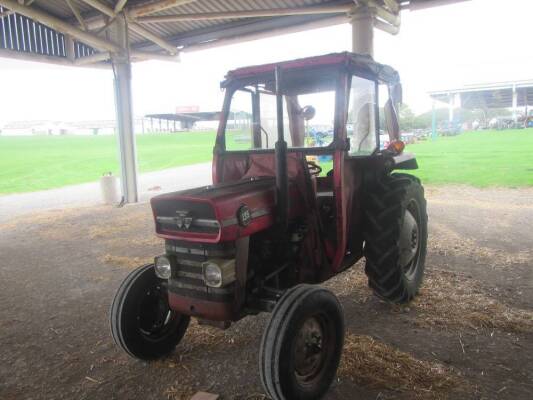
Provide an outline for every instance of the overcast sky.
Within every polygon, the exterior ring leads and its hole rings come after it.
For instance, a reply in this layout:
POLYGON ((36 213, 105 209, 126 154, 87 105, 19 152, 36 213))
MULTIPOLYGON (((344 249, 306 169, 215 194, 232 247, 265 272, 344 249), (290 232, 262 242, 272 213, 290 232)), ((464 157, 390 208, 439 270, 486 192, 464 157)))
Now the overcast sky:
MULTIPOLYGON (((533 79, 533 60, 530 29, 533 12, 533 0, 473 0, 463 3, 415 12, 403 12, 401 32, 396 37, 376 30, 375 47, 375 60, 395 67, 400 73, 404 87, 404 101, 418 113, 432 108, 427 94, 429 90, 453 88, 472 83, 485 83, 514 80, 533 79)), ((351 27, 346 24, 181 55, 181 63, 153 61, 135 64, 133 70, 134 114, 139 116, 149 113, 173 112, 177 105, 198 105, 204 111, 220 109, 222 95, 219 84, 227 70, 242 66, 278 61, 351 49, 351 27)), ((19 120, 89 120, 114 118, 114 104, 111 71, 63 67, 0 59, 1 82, 0 91, 0 122, 19 120)))

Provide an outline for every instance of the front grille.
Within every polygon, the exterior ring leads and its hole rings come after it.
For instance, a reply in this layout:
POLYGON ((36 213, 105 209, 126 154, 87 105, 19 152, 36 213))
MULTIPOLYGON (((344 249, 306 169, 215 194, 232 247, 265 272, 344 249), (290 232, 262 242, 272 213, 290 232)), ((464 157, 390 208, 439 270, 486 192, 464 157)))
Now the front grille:
POLYGON ((160 199, 152 203, 154 212, 156 217, 156 229, 158 232, 163 231, 185 233, 189 232, 193 233, 218 234, 220 227, 219 223, 216 218, 214 210, 209 203, 201 202, 196 202, 172 199, 166 200, 160 199))
POLYGON ((215 288, 205 285, 202 272, 202 263, 206 261, 210 258, 225 259, 230 259, 235 258, 236 251, 233 243, 210 244, 204 243, 195 243, 172 240, 166 240, 165 245, 166 253, 175 259, 175 263, 172 277, 169 281, 169 290, 176 293, 184 296, 213 301, 221 301, 228 302, 233 300, 234 284, 229 285, 221 288, 215 288))
POLYGON ((182 225, 181 228, 178 224, 179 217, 173 217, 157 216, 156 220, 161 229, 168 231, 183 232, 206 233, 213 234, 217 234, 220 228, 219 224, 217 220, 197 219, 193 218, 189 227, 182 225))

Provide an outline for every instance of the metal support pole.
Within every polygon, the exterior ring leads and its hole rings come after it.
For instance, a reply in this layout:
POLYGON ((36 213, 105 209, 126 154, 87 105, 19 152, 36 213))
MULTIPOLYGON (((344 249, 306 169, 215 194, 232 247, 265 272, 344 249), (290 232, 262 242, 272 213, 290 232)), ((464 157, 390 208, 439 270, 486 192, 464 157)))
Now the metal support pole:
POLYGON ((432 140, 435 140, 437 137, 437 126, 436 115, 435 102, 433 99, 432 106, 432 140))
POLYGON ((352 51, 356 53, 369 55, 373 57, 374 53, 374 16, 371 10, 366 6, 359 6, 354 12, 351 19, 352 31, 352 51))
POLYGON ((515 124, 516 125, 518 121, 517 109, 518 99, 518 95, 516 85, 513 85, 512 92, 512 106, 513 120, 515 124))
POLYGON ((123 200, 126 203, 133 203, 138 201, 137 164, 132 105, 131 74, 131 65, 129 55, 128 30, 126 21, 123 15, 117 16, 111 31, 114 42, 120 44, 123 51, 119 54, 115 53, 111 56, 114 74, 115 102, 116 106, 116 117, 118 129, 118 144, 120 157, 121 175, 121 185, 123 200))
POLYGON ((449 123, 450 129, 453 122, 454 116, 454 105, 455 97, 453 94, 449 94, 449 105, 448 103, 449 109, 449 123))
POLYGON ((67 59, 74 63, 75 60, 75 43, 73 37, 69 35, 64 34, 65 42, 65 51, 67 59))

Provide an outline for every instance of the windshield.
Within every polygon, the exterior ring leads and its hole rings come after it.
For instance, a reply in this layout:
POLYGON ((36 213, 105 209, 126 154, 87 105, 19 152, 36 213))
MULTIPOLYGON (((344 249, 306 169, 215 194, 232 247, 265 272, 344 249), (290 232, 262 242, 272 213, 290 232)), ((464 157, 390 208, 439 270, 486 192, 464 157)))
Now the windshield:
MULTIPOLYGON (((276 95, 264 85, 255 86, 248 86, 235 91, 232 96, 230 109, 226 126, 225 136, 226 150, 231 151, 262 149, 273 149, 277 138, 278 125, 276 111, 276 95)), ((335 113, 335 90, 322 87, 306 88, 300 91, 292 90, 283 96, 283 119, 285 140, 289 147, 298 148, 327 147, 333 140, 333 128, 335 113)))

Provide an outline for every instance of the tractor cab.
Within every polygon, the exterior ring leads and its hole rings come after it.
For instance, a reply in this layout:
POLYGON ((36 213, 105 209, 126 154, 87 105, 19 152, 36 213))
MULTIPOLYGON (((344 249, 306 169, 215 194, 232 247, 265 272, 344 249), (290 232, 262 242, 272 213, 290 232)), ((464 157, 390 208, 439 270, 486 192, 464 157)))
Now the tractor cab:
POLYGON ((370 155, 375 163, 394 163, 403 147, 400 148, 398 123, 394 105, 402 99, 398 73, 389 67, 375 63, 370 57, 349 53, 340 53, 275 64, 247 67, 229 72, 221 85, 226 92, 214 153, 212 181, 216 184, 239 181, 243 179, 277 178, 278 218, 299 212, 316 213, 318 228, 323 241, 326 258, 332 265, 331 271, 338 271, 361 255, 360 243, 348 243, 350 218, 358 215, 358 209, 352 214, 351 209, 360 205, 357 192, 363 178, 363 166, 368 164, 370 155), (378 96, 380 84, 390 96, 386 104, 385 110, 390 146, 380 153, 380 136, 378 96), (289 202, 283 205, 284 191, 288 191, 289 202), (283 179, 288 179, 288 189, 283 187, 283 179), (298 199, 290 194, 295 192, 301 193, 298 199))
POLYGON ((245 317, 262 312, 273 312, 261 343, 260 372, 265 391, 275 400, 321 398, 333 380, 342 349, 344 325, 341 305, 333 293, 317 285, 349 267, 363 256, 370 288, 383 299, 397 303, 406 303, 415 296, 422 282, 427 238, 427 217, 422 185, 416 177, 392 171, 417 168, 415 157, 403 152, 395 106, 402 99, 398 75, 392 68, 376 63, 369 57, 351 53, 339 53, 279 63, 243 68, 229 72, 222 84, 225 96, 213 154, 212 185, 156 196, 151 201, 157 236, 165 240, 165 253, 129 275, 118 290, 111 309, 111 327, 116 343, 132 356, 143 359, 157 358, 171 352, 182 338, 191 318, 224 328, 245 317), (385 103, 384 115, 389 145, 380 151, 379 100, 380 84, 389 98, 385 103))

